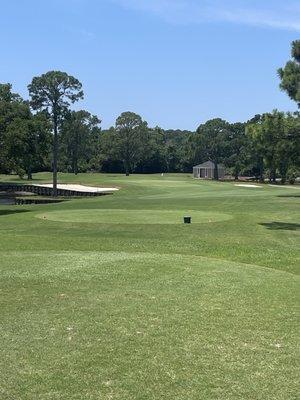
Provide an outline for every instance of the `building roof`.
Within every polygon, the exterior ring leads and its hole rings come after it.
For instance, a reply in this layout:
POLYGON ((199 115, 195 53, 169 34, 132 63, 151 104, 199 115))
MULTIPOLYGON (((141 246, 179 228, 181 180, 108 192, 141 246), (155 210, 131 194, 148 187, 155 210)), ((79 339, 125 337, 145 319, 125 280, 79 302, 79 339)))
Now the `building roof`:
MULTIPOLYGON (((194 168, 213 168, 213 169, 215 168, 215 164, 211 161, 207 161, 207 162, 194 166, 194 168)), ((218 167, 224 168, 224 165, 222 164, 218 164, 218 167)))

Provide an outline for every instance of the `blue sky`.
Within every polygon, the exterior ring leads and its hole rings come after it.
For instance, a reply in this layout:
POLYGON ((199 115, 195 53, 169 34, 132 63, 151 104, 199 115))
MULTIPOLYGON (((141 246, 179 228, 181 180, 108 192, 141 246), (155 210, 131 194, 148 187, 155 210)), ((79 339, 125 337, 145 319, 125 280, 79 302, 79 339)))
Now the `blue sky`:
POLYGON ((278 88, 277 68, 284 65, 290 55, 290 41, 300 38, 300 2, 292 0, 246 0, 47 0, 2 0, 0 32, 1 44, 0 82, 12 82, 15 91, 27 98, 27 85, 34 76, 53 69, 65 71, 75 76, 83 83, 85 98, 75 108, 85 108, 102 119, 104 128, 114 124, 115 119, 121 112, 130 110, 139 113, 152 126, 159 125, 165 128, 196 129, 199 124, 211 118, 221 117, 233 122, 247 120, 255 114, 270 111, 275 108, 294 111, 297 107, 278 88))

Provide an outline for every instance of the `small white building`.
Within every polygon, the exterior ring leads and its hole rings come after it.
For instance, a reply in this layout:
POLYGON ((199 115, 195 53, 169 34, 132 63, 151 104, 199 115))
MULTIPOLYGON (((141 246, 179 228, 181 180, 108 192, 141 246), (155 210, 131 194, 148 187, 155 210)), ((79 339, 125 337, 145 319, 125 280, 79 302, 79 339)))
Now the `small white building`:
MULTIPOLYGON (((193 167, 193 174, 194 178, 209 179, 214 179, 214 175, 215 165, 212 161, 208 161, 204 163, 197 165, 193 167)), ((218 178, 222 180, 225 176, 225 169, 224 165, 220 164, 218 164, 218 178)))

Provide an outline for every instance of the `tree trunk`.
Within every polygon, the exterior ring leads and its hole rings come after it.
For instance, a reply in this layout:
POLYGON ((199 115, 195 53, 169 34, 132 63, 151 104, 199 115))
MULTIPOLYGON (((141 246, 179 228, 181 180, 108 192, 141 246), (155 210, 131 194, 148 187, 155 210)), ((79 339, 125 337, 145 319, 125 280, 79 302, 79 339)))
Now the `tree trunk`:
POLYGON ((129 162, 126 160, 124 162, 124 167, 126 176, 129 176, 130 172, 129 162))
POLYGON ((214 165, 214 180, 219 180, 218 165, 218 164, 215 160, 214 165))
POLYGON ((276 172, 275 168, 271 168, 270 173, 270 182, 274 184, 275 182, 276 184, 276 172))
POLYGON ((31 166, 29 166, 27 170, 27 180, 32 180, 32 173, 31 166))
POLYGON ((75 158, 74 167, 74 174, 77 175, 78 173, 78 167, 77 158, 75 158))
POLYGON ((57 113, 54 109, 53 117, 54 129, 53 148, 53 188, 52 193, 53 197, 57 197, 57 170, 58 150, 58 118, 57 113))
POLYGON ((264 170, 263 159, 260 160, 259 169, 259 181, 260 183, 264 183, 264 176, 263 178, 264 170))
POLYGON ((286 182, 287 176, 288 164, 285 159, 284 161, 281 162, 280 167, 281 183, 281 184, 285 184, 286 182))
POLYGON ((78 139, 79 141, 78 134, 78 130, 76 133, 76 140, 74 152, 74 174, 77 175, 78 173, 78 139))
POLYGON ((76 176, 78 173, 78 165, 76 156, 73 152, 72 161, 72 171, 76 176))
POLYGON ((239 179, 239 172, 240 171, 236 170, 234 172, 234 177, 235 181, 238 181, 239 179))

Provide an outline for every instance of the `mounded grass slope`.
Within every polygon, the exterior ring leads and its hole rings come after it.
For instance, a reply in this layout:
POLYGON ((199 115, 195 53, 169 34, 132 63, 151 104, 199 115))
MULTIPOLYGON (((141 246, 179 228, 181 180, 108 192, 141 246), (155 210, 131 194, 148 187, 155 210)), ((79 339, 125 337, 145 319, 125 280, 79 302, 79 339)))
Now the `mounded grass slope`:
MULTIPOLYGON (((59 204, 32 206, 0 206, 0 277, 1 322, 0 331, 0 394, 1 399, 191 399, 296 399, 299 351, 297 353, 299 290, 297 271, 299 264, 300 205, 298 188, 264 187, 258 190, 239 187, 229 183, 200 182, 183 175, 151 176, 89 175, 60 175, 61 181, 100 185, 107 183, 121 187, 121 191, 111 196, 73 200, 59 204), (180 221, 186 213, 191 214, 195 223, 184 225, 180 221)), ((42 183, 51 177, 46 174, 38 174, 34 177, 42 183)))

